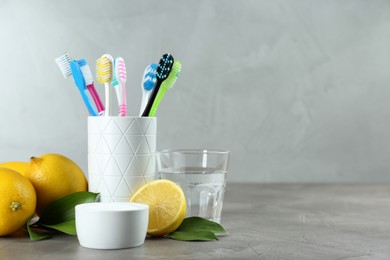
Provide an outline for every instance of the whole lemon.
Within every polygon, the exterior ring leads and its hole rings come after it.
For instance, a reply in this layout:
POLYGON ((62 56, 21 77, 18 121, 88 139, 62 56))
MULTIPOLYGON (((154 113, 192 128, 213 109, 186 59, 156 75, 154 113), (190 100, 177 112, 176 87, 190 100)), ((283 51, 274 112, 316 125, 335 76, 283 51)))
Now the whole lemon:
POLYGON ((17 172, 10 169, 1 167, 0 170, 0 236, 3 236, 11 234, 17 231, 25 225, 29 217, 31 217, 34 213, 36 205, 36 193, 33 186, 28 179, 17 172))
POLYGON ((0 167, 3 167, 11 169, 20 173, 20 174, 24 175, 26 170, 29 165, 29 163, 27 162, 12 161, 10 162, 6 162, 0 163, 0 167))
POLYGON ((88 188, 87 181, 83 172, 77 164, 70 159, 60 154, 46 154, 40 157, 31 157, 29 166, 26 171, 25 176, 32 182, 37 194, 37 203, 36 212, 39 216, 47 206, 52 202, 58 199, 75 192, 86 191, 88 188))

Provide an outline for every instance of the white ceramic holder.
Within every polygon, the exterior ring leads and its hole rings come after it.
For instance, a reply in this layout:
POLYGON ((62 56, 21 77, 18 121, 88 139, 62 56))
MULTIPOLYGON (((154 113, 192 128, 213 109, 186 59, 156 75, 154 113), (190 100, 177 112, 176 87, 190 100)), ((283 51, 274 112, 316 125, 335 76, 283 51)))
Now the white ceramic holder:
POLYGON ((156 178, 155 169, 156 137, 157 121, 155 117, 102 117, 88 117, 88 173, 89 191, 101 193, 99 198, 101 202, 115 202, 128 201, 131 196, 139 187, 156 178))

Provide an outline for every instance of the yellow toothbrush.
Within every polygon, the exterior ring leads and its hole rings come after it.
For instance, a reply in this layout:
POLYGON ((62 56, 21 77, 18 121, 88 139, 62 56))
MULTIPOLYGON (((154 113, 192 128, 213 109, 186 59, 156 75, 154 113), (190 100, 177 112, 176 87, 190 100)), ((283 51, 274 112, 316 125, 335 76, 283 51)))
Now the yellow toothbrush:
POLYGON ((97 80, 100 84, 104 84, 105 86, 105 116, 109 116, 110 114, 110 83, 112 79, 113 69, 113 58, 112 56, 108 54, 104 54, 97 60, 96 61, 96 74, 97 80))

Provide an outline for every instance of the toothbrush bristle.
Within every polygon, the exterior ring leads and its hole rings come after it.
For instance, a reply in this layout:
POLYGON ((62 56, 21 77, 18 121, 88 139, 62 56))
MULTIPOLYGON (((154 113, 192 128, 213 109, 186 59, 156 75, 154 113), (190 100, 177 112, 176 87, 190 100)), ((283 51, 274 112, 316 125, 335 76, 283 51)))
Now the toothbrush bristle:
POLYGON ((100 84, 109 83, 112 79, 112 62, 109 58, 104 55, 102 57, 97 60, 96 61, 96 74, 97 80, 100 84))
POLYGON ((93 83, 93 78, 90 68, 88 64, 84 64, 86 65, 80 66, 80 68, 85 79, 86 84, 88 85, 93 83))
POLYGON ((148 76, 145 80, 143 86, 145 90, 149 91, 153 89, 155 85, 157 80, 156 77, 152 78, 148 76))
POLYGON ((127 75, 125 63, 123 59, 123 58, 120 57, 116 59, 117 65, 117 76, 121 81, 125 82, 127 78, 127 75))
POLYGON ((157 64, 151 64, 147 66, 144 72, 143 82, 143 86, 145 90, 149 91, 153 89, 155 85, 157 80, 156 76, 156 72, 157 64))
POLYGON ((181 65, 180 61, 175 60, 173 65, 172 68, 171 72, 168 77, 164 82, 168 88, 172 88, 176 81, 181 71, 181 65))
POLYGON ((156 70, 156 74, 157 78, 161 80, 165 80, 168 76, 170 72, 174 62, 174 59, 172 55, 168 53, 169 54, 164 54, 160 60, 160 61, 156 70))
POLYGON ((68 53, 66 51, 64 54, 59 57, 55 59, 55 61, 59 67, 64 77, 65 78, 66 78, 72 75, 70 64, 70 61, 71 59, 68 53))
POLYGON ((174 64, 172 68, 172 72, 175 77, 177 78, 180 74, 182 67, 181 62, 179 61, 175 62, 174 63, 174 64))
POLYGON ((156 74, 156 70, 158 66, 158 65, 153 63, 151 64, 146 67, 144 71, 144 75, 146 75, 146 74, 151 72, 152 73, 156 74))

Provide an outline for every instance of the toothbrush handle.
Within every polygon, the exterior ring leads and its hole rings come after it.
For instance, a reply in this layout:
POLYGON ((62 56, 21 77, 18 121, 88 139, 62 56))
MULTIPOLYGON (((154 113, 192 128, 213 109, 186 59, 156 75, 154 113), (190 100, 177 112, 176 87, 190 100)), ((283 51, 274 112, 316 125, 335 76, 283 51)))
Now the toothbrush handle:
POLYGON ((118 106, 118 115, 121 116, 126 116, 127 112, 127 108, 126 99, 124 95, 123 95, 124 93, 122 85, 118 84, 114 86, 114 87, 116 94, 118 106))
POLYGON ((99 113, 99 115, 101 115, 103 114, 105 109, 95 88, 93 83, 92 83, 88 85, 87 84, 87 88, 92 97, 94 101, 96 106, 99 113))
POLYGON ((154 117, 157 111, 157 109, 165 93, 168 88, 165 86, 164 82, 163 82, 159 90, 151 108, 148 116, 150 117, 154 117))
POLYGON ((125 117, 127 114, 127 105, 125 104, 121 104, 123 105, 120 105, 118 109, 119 109, 118 114, 120 116, 125 117))
POLYGON ((105 83, 105 106, 106 104, 105 111, 105 116, 110 116, 110 92, 109 94, 110 90, 110 85, 109 83, 105 83))
POLYGON ((143 88, 142 97, 142 99, 140 108, 140 112, 139 116, 142 116, 142 114, 147 104, 150 92, 146 92, 143 88))
POLYGON ((90 100, 86 92, 87 91, 80 90, 80 93, 87 108, 91 116, 98 116, 98 112, 96 111, 94 107, 92 107, 90 100))
POLYGON ((156 85, 155 86, 152 91, 150 95, 146 106, 141 116, 144 117, 148 117, 150 113, 152 105, 153 105, 162 82, 157 79, 156 85))
POLYGON ((121 106, 119 106, 119 115, 123 116, 127 116, 127 104, 126 91, 125 82, 122 80, 121 79, 122 83, 121 81, 122 96, 122 100, 123 102, 121 106))

